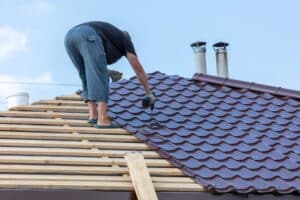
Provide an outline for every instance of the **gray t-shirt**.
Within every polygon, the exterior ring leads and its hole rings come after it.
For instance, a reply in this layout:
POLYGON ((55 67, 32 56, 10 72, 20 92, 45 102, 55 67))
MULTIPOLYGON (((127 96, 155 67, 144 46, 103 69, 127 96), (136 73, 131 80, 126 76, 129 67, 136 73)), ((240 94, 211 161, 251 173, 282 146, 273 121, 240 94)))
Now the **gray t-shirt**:
POLYGON ((93 21, 91 22, 87 22, 82 24, 92 27, 102 39, 103 41, 104 48, 106 53, 107 64, 113 64, 123 56, 126 56, 126 53, 133 53, 135 56, 136 54, 133 43, 130 38, 121 30, 111 24, 105 22, 97 21, 93 21))

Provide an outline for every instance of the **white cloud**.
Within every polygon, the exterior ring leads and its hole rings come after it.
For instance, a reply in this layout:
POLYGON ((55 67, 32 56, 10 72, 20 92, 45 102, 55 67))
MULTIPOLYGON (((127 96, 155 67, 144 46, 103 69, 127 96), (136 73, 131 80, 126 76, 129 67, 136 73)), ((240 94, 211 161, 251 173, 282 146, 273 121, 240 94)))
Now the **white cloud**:
POLYGON ((32 16, 39 16, 46 15, 52 12, 54 8, 54 6, 47 1, 43 0, 37 0, 32 2, 28 4, 27 3, 24 7, 24 10, 25 14, 32 16))
POLYGON ((46 72, 34 77, 26 77, 14 76, 2 74, 0 74, 0 100, 3 101, 6 97, 15 93, 22 92, 26 91, 26 85, 16 84, 9 84, 12 82, 24 82, 49 83, 54 83, 54 81, 51 73, 50 72, 46 72), (2 83, 4 82, 11 82, 9 83, 2 83))
POLYGON ((9 57, 16 52, 25 50, 27 47, 27 38, 25 34, 16 30, 9 26, 0 26, 0 60, 5 59, 9 57))

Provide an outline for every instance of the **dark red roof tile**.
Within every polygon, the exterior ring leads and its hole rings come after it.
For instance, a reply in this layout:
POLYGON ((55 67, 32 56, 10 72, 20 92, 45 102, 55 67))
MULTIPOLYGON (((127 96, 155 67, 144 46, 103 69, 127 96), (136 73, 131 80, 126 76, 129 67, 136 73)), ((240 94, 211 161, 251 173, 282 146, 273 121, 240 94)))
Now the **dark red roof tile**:
POLYGON ((276 87, 200 74, 195 74, 193 78, 189 79, 174 75, 170 76, 159 72, 149 74, 149 82, 157 100, 152 118, 149 109, 143 109, 141 105, 141 99, 145 94, 136 77, 111 84, 110 107, 110 116, 125 127, 129 131, 147 144, 185 173, 210 190, 221 192, 235 191, 241 193, 257 192, 262 193, 276 192, 283 193, 300 192, 300 92, 276 87))

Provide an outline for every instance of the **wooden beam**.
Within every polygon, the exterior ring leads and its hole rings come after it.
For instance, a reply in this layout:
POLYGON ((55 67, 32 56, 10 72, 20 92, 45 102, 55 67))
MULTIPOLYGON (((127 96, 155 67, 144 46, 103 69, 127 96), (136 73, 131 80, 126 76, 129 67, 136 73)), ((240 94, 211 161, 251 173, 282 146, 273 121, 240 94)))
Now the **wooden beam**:
POLYGON ((0 132, 1 130, 6 131, 23 131, 38 132, 42 131, 49 132, 59 132, 70 133, 74 132, 85 133, 94 133, 115 134, 131 134, 126 130, 121 128, 115 129, 97 129, 93 127, 77 127, 53 126, 49 126, 33 125, 18 125, 4 124, 0 124, 0 132))
MULTIPOLYGON (((131 181, 129 176, 115 176, 105 175, 101 176, 97 175, 72 175, 50 174, 21 174, 3 173, 5 174, 0 174, 0 181, 5 180, 22 180, 29 181, 33 180, 42 181, 103 181, 122 182, 129 182, 131 181)), ((167 177, 173 179, 174 181, 174 177, 167 177)), ((188 178, 185 178, 181 180, 186 180, 188 178)), ((191 182, 187 182, 185 181, 185 183, 193 183, 191 182)), ((163 181, 158 181, 161 182, 165 182, 163 181)))
POLYGON ((20 180, 4 180, 0 181, 0 188, 7 188, 20 189, 18 188, 26 189, 28 188, 33 189, 31 188, 40 189, 68 189, 89 190, 111 190, 128 191, 133 189, 131 183, 129 182, 120 182, 98 181, 56 181, 58 180, 53 181, 35 180, 28 181, 20 180))
POLYGON ((0 116, 3 117, 23 117, 42 118, 62 118, 77 119, 81 119, 86 120, 88 117, 88 113, 74 113, 56 112, 50 112, 52 113, 46 112, 39 112, 21 111, 0 111, 0 116))
MULTIPOLYGON (((132 191, 133 189, 132 183, 128 181, 126 182, 100 181, 73 181, 75 180, 67 181, 61 181, 53 180, 55 181, 47 180, 24 180, 21 179, 17 180, 0 180, 0 188, 14 188, 12 189, 21 188, 21 189, 28 188, 32 189, 33 188, 40 189, 38 188, 50 189, 48 188, 55 189, 70 189, 91 190, 107 190, 112 191, 110 190, 117 191, 132 191)), ((198 184, 192 183, 193 184, 188 183, 184 183, 180 184, 176 183, 154 183, 155 188, 159 191, 180 192, 199 192, 204 191, 202 187, 198 184)))
POLYGON ((78 101, 82 101, 82 99, 79 95, 73 94, 69 95, 64 95, 56 97, 55 99, 60 100, 67 100, 78 101))
POLYGON ((39 100, 41 101, 33 102, 32 105, 49 105, 66 106, 87 106, 87 104, 86 104, 82 101, 60 100, 39 100))
POLYGON ((89 124, 88 125, 87 120, 76 120, 58 119, 48 119, 30 118, 21 118, 9 117, 1 118, 0 116, 0 124, 21 124, 40 125, 65 125, 84 126, 93 126, 89 124))
MULTIPOLYGON (((58 188, 62 189, 66 186, 72 189, 83 188, 81 183, 93 183, 96 190, 97 189, 104 190, 102 183, 107 182, 112 183, 110 190, 123 190, 118 183, 123 183, 120 185, 124 185, 124 183, 131 185, 131 190, 133 190, 130 177, 128 176, 115 176, 101 175, 103 176, 95 175, 76 175, 40 174, 0 174, 0 188, 7 187, 17 188, 21 187, 28 188, 34 186, 34 188, 58 188), (73 187, 67 183, 73 182, 75 187, 73 187), (36 183, 43 183, 40 185, 36 183)), ((203 187, 196 183, 189 177, 159 177, 153 176, 152 179, 155 187, 157 191, 176 191, 174 192, 183 191, 203 191, 203 187)))
MULTIPOLYGON (((0 163, 21 164, 47 164, 51 165, 55 164, 62 165, 88 165, 107 166, 111 166, 115 164, 119 166, 127 166, 126 162, 124 158, 110 158, 106 157, 100 158, 82 157, 78 157, 56 156, 32 156, 8 155, 10 156, 4 155, 0 155, 0 163)), ((146 162, 148 166, 155 167, 172 167, 172 166, 169 162, 164 159, 145 159, 145 163, 146 162)))
POLYGON ((138 200, 158 200, 149 172, 146 165, 142 154, 135 152, 130 152, 125 155, 125 159, 127 163, 129 170, 130 175, 135 192, 137 196, 138 200))
MULTIPOLYGON (((44 155, 57 156, 72 156, 93 157, 123 157, 125 153, 129 152, 130 151, 120 150, 110 150, 88 149, 77 149, 55 148, 48 148, 28 147, 0 147, 0 155, 36 155, 40 156, 44 155)), ((162 158, 154 151, 139 151, 142 152, 145 158, 162 158)))
POLYGON ((42 105, 30 105, 26 106, 19 106, 13 107, 9 110, 12 111, 51 111, 59 111, 76 112, 88 112, 88 108, 87 107, 69 106, 60 106, 42 105))
POLYGON ((84 134, 60 133, 56 133, 36 132, 22 132, 4 131, 0 131, 0 138, 15 139, 39 139, 44 140, 42 139, 49 140, 67 140, 71 141, 74 140, 78 141, 85 140, 101 141, 120 142, 138 142, 142 143, 135 137, 131 135, 123 135, 103 134, 84 134))
POLYGON ((0 139, 0 146, 5 146, 26 147, 49 147, 70 148, 95 148, 104 149, 117 150, 115 149, 124 150, 150 150, 150 149, 146 144, 142 143, 117 142, 107 142, 77 141, 68 141, 46 140, 33 140, 27 139, 23 140, 21 139, 16 140, 14 139, 0 139))
MULTIPOLYGON (((0 172, 3 173, 34 173, 69 174, 88 174, 111 175, 119 175, 128 174, 128 169, 125 167, 115 167, 85 166, 81 166, 59 165, 26 165, 18 164, 20 165, 12 164, 1 164, 0 167, 0 172)), ((179 169, 175 168, 164 168, 152 167, 154 168, 149 168, 149 170, 150 174, 158 176, 183 176, 183 174, 179 169)))
MULTIPOLYGON (((52 175, 44 174, 9 174, 5 173, 7 174, 0 174, 0 181, 3 180, 41 180, 48 181, 46 180, 71 181, 103 181, 124 182, 131 182, 131 178, 128 176, 109 176, 105 175, 101 176, 97 175, 64 175, 50 174, 52 175)), ((153 183, 175 183, 180 184, 187 183, 191 184, 194 183, 196 184, 192 178, 188 177, 171 177, 173 176, 161 177, 153 176, 152 179, 153 183)))
POLYGON ((147 165, 152 178, 153 184, 157 191, 203 191, 202 187, 194 182, 191 178, 184 176, 180 170, 171 166, 170 163, 163 159, 155 152, 148 149, 127 131, 123 129, 107 130, 100 130, 89 127, 86 121, 88 115, 86 106, 78 95, 67 95, 48 100, 36 102, 31 106, 21 106, 13 109, 17 111, 0 112, 0 188, 55 188, 114 190, 133 190, 133 186, 128 175, 127 161, 124 159, 124 155, 132 150, 139 150, 145 157, 144 161, 147 165))

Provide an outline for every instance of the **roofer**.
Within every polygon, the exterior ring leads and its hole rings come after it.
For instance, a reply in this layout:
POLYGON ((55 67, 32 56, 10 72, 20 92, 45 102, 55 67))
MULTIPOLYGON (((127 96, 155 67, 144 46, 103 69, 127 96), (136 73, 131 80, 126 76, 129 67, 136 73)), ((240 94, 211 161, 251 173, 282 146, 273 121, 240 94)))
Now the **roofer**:
POLYGON ((107 113, 107 109, 109 98, 109 78, 107 66, 114 63, 123 56, 125 56, 134 70, 138 78, 146 93, 146 97, 152 104, 155 98, 149 88, 147 77, 135 51, 134 46, 128 33, 119 29, 111 24, 105 22, 95 21, 93 22, 87 22, 76 26, 69 30, 65 38, 65 45, 67 52, 73 63, 78 71, 82 84, 82 90, 81 95, 84 101, 88 104, 89 114, 88 123, 93 124, 97 128, 120 128, 120 125, 111 121, 107 113), (96 103, 98 104, 98 108, 96 107, 96 103))

